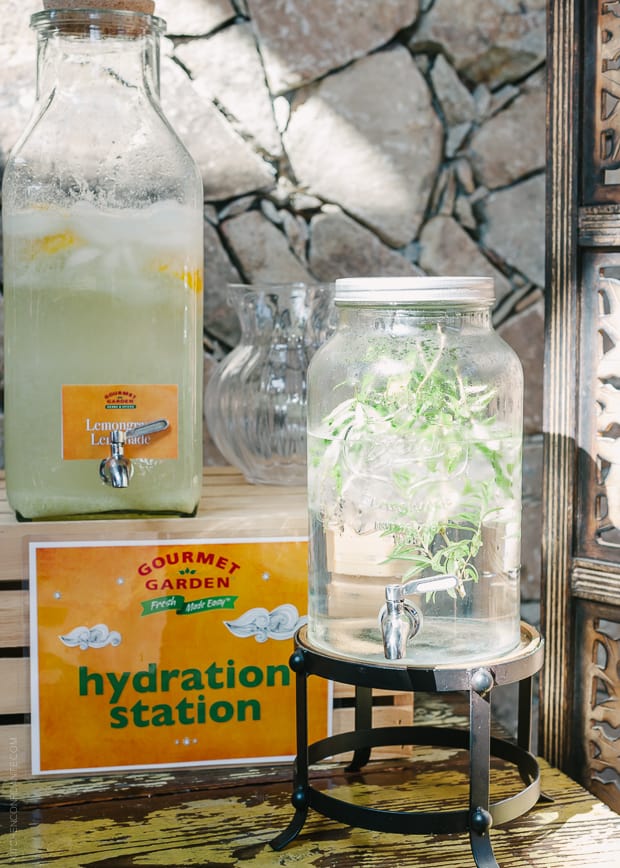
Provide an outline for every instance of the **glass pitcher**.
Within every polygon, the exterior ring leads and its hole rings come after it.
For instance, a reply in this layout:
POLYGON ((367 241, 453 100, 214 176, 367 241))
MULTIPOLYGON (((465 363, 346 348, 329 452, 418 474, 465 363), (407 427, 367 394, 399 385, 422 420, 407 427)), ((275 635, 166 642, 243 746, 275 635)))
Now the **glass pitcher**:
POLYGON ((7 498, 20 519, 36 519, 140 513, 193 514, 198 502, 202 476, 202 345, 203 205, 202 182, 194 162, 163 115, 159 103, 159 40, 165 26, 149 0, 99 0, 96 9, 66 9, 60 0, 30 19, 37 38, 37 97, 33 117, 6 164, 2 190, 5 314, 5 451, 7 498))
POLYGON ((275 285, 229 285, 229 302, 238 313, 242 332, 239 344, 217 367, 207 385, 205 397, 205 420, 215 444, 229 463, 239 468, 251 483, 283 485, 306 485, 306 380, 308 363, 317 349, 332 332, 335 320, 332 285, 295 283, 275 285))
POLYGON ((308 371, 308 488, 310 529, 308 637, 318 647, 348 658, 407 665, 457 665, 499 657, 511 651, 520 641, 520 600, 521 472, 523 377, 519 358, 492 328, 490 314, 494 296, 491 279, 440 277, 336 280, 335 301, 340 315, 337 333, 315 354, 308 371))

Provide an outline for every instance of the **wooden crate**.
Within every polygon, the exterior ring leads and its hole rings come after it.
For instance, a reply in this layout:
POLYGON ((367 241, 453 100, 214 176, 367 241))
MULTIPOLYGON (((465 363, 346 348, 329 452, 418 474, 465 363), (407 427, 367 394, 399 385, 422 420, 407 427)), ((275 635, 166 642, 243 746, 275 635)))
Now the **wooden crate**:
MULTIPOLYGON (((18 522, 7 502, 3 479, 0 475, 0 672, 0 742, 8 747, 0 753, 0 776, 16 779, 30 776, 30 746, 28 541, 132 540, 177 539, 247 539, 255 537, 298 537, 307 535, 306 488, 249 485, 239 472, 229 467, 205 468, 201 502, 196 516, 191 518, 146 518, 78 521, 18 522)), ((373 725, 411 724, 413 716, 413 695, 374 691, 373 725)), ((352 688, 342 685, 335 685, 334 732, 347 731, 353 727, 352 688)), ((382 748, 378 753, 386 756, 407 753, 409 748, 382 748)))

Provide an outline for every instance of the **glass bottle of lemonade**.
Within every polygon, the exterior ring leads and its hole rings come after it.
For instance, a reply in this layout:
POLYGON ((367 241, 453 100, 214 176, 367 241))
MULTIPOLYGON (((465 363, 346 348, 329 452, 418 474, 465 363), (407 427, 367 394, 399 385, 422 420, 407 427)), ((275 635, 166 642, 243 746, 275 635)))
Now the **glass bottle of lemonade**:
POLYGON ((164 117, 159 104, 159 38, 165 22, 155 17, 152 0, 46 0, 44 9, 30 20, 37 35, 37 98, 32 120, 7 161, 2 188, 4 253, 5 337, 5 454, 7 495, 19 518, 34 519, 140 513, 193 514, 198 503, 202 472, 202 336, 203 200, 201 179, 193 160, 164 117))

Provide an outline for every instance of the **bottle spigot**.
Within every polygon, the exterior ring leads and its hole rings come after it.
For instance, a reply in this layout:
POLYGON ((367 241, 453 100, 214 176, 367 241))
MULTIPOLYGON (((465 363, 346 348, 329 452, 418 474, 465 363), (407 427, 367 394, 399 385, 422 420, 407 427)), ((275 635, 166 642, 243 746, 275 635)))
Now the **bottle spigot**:
POLYGON ((386 659, 401 659, 406 656, 406 649, 408 641, 415 636, 421 626, 421 614, 416 608, 406 601, 401 593, 401 586, 395 584, 385 587, 386 601, 380 613, 380 624, 383 638, 384 652, 386 659))
POLYGON ((99 464, 99 474, 104 483, 115 488, 127 488, 133 473, 133 469, 130 459, 125 456, 124 448, 127 441, 137 437, 159 432, 167 429, 170 425, 166 419, 161 419, 132 428, 128 431, 124 430, 111 431, 110 444, 111 454, 99 464))
POLYGON ((450 589, 457 586, 458 578, 454 575, 438 575, 412 580, 402 584, 390 584, 385 587, 385 603, 379 613, 379 622, 382 633, 385 657, 389 660, 403 659, 407 653, 407 643, 420 631, 422 624, 422 614, 414 605, 406 600, 406 596, 450 589))

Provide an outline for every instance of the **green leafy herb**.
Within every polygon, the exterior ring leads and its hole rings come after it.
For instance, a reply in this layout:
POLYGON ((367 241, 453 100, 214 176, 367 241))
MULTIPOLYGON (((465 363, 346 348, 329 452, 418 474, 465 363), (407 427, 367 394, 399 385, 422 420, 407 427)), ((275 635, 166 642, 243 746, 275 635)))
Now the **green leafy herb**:
MULTIPOLYGON (((490 408, 497 394, 493 387, 468 380, 460 368, 453 350, 448 349, 445 331, 438 329, 430 338, 407 347, 400 360, 390 351, 374 348, 373 371, 360 382, 353 397, 342 402, 324 421, 322 454, 317 458, 325 479, 329 478, 341 511, 349 499, 365 499, 374 487, 386 510, 395 517, 380 524, 381 534, 394 537, 394 547, 387 560, 403 562, 403 582, 426 572, 457 575, 458 587, 447 594, 465 596, 465 583, 480 580, 474 560, 482 545, 482 525, 500 511, 498 504, 512 497, 514 458, 507 464, 501 450, 506 445, 506 433, 498 424, 490 408)), ((358 508, 363 517, 365 507, 363 501, 358 508)))

